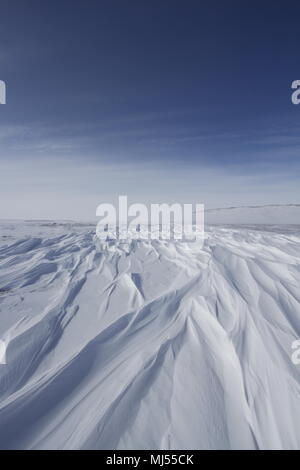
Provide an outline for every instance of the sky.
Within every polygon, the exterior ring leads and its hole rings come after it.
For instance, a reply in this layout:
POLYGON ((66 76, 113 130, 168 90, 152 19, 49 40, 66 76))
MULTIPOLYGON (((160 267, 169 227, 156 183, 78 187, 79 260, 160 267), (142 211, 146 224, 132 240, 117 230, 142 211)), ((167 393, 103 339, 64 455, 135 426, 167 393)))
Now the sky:
POLYGON ((6 82, 8 103, 0 106, 0 218, 37 218, 92 219, 99 203, 116 201, 119 194, 126 194, 131 202, 203 203, 209 208, 246 205, 299 203, 300 149, 300 107, 291 103, 292 82, 300 78, 299 44, 300 40, 300 2, 290 1, 157 0, 1 0, 0 7, 0 79, 6 82))

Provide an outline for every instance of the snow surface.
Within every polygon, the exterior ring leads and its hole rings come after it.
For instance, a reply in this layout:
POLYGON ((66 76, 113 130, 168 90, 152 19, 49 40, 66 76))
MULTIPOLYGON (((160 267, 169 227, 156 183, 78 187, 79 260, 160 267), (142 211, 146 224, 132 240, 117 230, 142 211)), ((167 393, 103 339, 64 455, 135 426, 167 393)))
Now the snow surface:
POLYGON ((96 238, 94 225, 39 221, 24 222, 5 221, 0 224, 0 340, 7 344, 6 364, 0 365, 0 449, 296 449, 300 447, 300 367, 291 362, 292 342, 300 338, 300 226, 207 227, 204 247, 192 243, 152 241, 124 244, 109 242, 103 247, 96 238))
POLYGON ((257 206, 235 207, 216 209, 210 209, 206 210, 205 217, 207 223, 212 224, 289 224, 300 224, 300 204, 290 204, 288 205, 273 205, 257 206))

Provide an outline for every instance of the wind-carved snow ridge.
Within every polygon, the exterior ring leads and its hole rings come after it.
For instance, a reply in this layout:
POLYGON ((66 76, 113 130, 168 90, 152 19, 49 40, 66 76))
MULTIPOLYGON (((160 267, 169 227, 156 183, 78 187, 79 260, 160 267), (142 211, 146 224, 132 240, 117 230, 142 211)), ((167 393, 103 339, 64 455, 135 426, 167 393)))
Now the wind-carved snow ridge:
POLYGON ((207 229, 204 246, 194 243, 153 241, 107 242, 104 247, 95 236, 93 226, 22 224, 1 225, 0 258, 0 339, 9 338, 6 350, 6 364, 0 364, 0 448, 7 449, 295 449, 300 447, 300 369, 291 362, 291 343, 300 337, 300 232, 273 227, 271 232, 263 228, 248 229, 233 227, 207 229))

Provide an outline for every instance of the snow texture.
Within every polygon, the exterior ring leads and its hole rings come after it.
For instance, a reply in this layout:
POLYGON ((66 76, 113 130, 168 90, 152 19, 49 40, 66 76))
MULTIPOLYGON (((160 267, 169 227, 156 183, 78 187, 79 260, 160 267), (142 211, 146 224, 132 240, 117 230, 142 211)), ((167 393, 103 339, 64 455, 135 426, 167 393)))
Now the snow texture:
POLYGON ((160 241, 123 243, 109 242, 102 246, 96 238, 94 225, 40 221, 22 222, 5 221, 0 224, 0 340, 6 344, 6 364, 0 364, 0 449, 296 449, 300 447, 300 367, 291 363, 292 342, 300 338, 300 226, 246 226, 206 227, 205 244, 160 241))

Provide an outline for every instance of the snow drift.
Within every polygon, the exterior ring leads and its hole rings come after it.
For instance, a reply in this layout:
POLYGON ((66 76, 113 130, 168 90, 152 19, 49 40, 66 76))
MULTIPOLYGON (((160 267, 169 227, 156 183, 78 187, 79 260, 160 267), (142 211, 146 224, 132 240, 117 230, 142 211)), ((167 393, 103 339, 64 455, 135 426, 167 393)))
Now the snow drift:
POLYGON ((216 227, 207 229, 204 247, 200 248, 197 243, 147 242, 134 241, 129 244, 109 243, 103 248, 95 237, 93 225, 61 223, 6 223, 1 224, 0 263, 0 339, 7 344, 6 364, 0 365, 0 448, 7 449, 295 449, 300 447, 300 369, 291 362, 291 343, 300 337, 300 230, 282 227, 262 228, 216 227))

